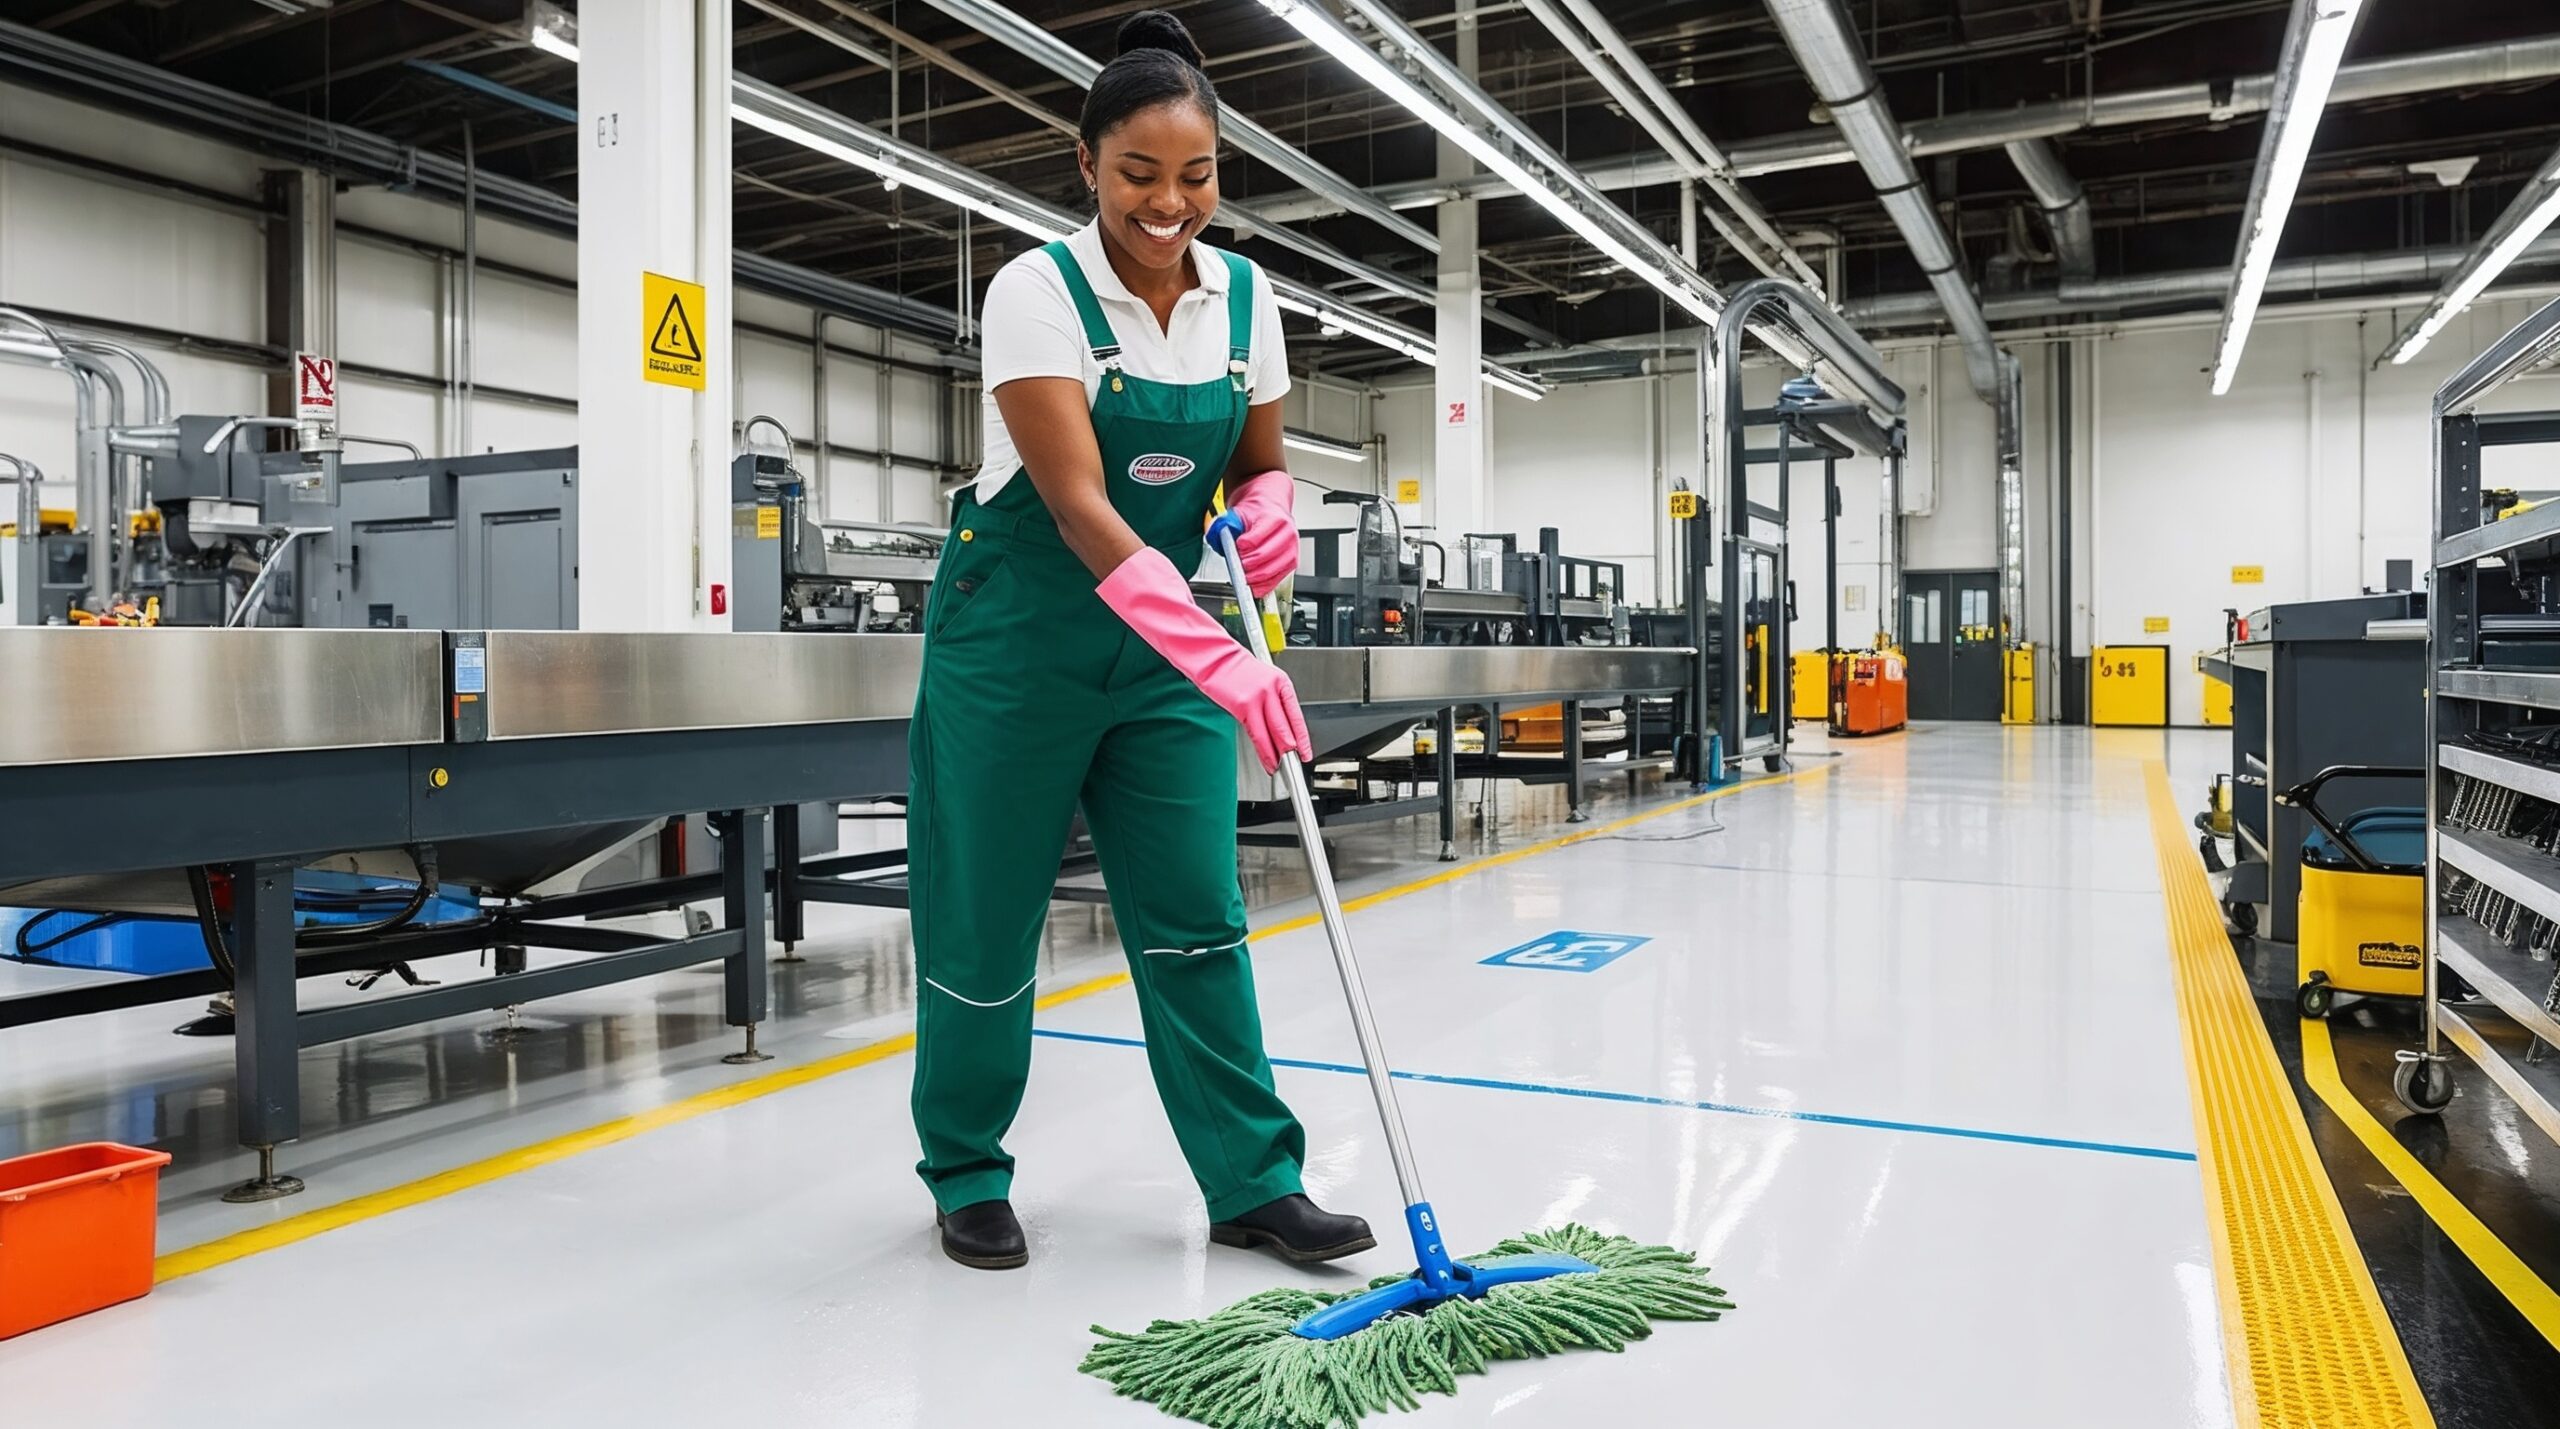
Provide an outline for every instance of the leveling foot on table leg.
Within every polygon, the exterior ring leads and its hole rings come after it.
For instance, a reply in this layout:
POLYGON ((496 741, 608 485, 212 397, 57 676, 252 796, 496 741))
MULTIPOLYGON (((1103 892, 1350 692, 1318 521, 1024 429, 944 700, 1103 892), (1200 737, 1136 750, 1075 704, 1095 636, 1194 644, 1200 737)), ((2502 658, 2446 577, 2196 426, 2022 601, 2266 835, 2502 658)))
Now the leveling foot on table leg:
POLYGON ((802 963, 808 960, 796 953, 796 942, 786 941, 783 944, 783 952, 772 961, 778 964, 791 964, 802 963))
POLYGON ((510 1005, 502 1010, 505 1020, 502 1026, 488 1030, 484 1035, 488 1041, 501 1045, 511 1045, 534 1036, 537 1030, 522 1023, 519 1006, 510 1005))
POLYGON ((306 1187, 300 1178, 276 1174, 274 1166, 275 1146, 258 1146, 259 1172, 255 1179, 226 1191, 221 1198, 225 1203, 250 1204, 279 1199, 301 1193, 306 1187))
POLYGON ((1457 862, 1459 857, 1453 842, 1443 841, 1439 855, 1439 862, 1457 862))
POLYGON ((772 1060, 771 1055, 757 1051, 757 1029, 755 1025, 748 1025, 745 1030, 746 1037, 744 1050, 726 1055, 721 1059, 725 1065, 746 1065, 772 1060))
POLYGON ((1577 806, 1569 812, 1567 822, 1573 824, 1589 822, 1589 814, 1577 806))

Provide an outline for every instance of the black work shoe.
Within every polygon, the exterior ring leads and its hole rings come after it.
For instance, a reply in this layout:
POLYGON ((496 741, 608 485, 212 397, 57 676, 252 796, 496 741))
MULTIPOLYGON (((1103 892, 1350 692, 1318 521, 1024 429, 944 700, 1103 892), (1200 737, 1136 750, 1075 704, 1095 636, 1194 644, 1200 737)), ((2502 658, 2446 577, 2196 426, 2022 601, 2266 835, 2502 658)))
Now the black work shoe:
POLYGON ((1266 1247, 1294 1263, 1326 1262, 1372 1248, 1377 1244, 1368 1224, 1360 1217, 1324 1212, 1303 1194, 1293 1193, 1225 1221, 1210 1226, 1211 1239, 1217 1244, 1241 1248, 1266 1247))
POLYGON ((1028 1263, 1027 1242, 1023 1229, 1006 1200, 990 1200, 969 1205, 946 1213, 937 1212, 941 1247, 951 1259, 967 1267, 990 1270, 1018 1268, 1028 1263))

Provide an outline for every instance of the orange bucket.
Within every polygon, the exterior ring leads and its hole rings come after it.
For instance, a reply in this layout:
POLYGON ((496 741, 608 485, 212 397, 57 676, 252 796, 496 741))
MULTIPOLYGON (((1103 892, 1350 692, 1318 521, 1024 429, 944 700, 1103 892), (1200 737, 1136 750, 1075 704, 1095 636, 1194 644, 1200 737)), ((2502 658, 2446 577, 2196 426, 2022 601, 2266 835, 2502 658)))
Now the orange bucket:
POLYGON ((0 1340, 147 1294, 153 1284, 158 1171, 172 1159, 168 1154, 103 1142, 69 1146, 0 1162, 0 1340))

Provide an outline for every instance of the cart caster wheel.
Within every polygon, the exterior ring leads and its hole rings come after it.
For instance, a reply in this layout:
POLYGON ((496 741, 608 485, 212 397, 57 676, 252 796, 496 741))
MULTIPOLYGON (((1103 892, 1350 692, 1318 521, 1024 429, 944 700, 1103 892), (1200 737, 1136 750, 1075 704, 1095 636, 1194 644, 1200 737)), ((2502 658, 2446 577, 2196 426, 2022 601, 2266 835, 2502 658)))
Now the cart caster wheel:
POLYGON ((2198 839, 2198 848, 2202 862, 2209 873, 2220 873, 2226 871, 2226 866, 2220 856, 2216 839, 2210 832, 2206 832, 2198 839))
POLYGON ((2453 1086, 2447 1064, 2442 1059, 2430 1059, 2414 1054, 2403 1054, 2393 1075, 2393 1088, 2399 1100, 2413 1113, 2431 1115, 2441 1112, 2453 1098, 2453 1086))
POLYGON ((2258 918, 2255 905, 2243 902, 2224 903, 2224 911, 2231 927, 2243 937, 2254 936, 2258 928, 2258 918))
POLYGON ((2302 984, 2297 991, 2297 1006, 2302 1017, 2312 1020, 2325 1020, 2335 1005, 2335 990, 2329 983, 2325 974, 2315 973, 2310 980, 2302 984))

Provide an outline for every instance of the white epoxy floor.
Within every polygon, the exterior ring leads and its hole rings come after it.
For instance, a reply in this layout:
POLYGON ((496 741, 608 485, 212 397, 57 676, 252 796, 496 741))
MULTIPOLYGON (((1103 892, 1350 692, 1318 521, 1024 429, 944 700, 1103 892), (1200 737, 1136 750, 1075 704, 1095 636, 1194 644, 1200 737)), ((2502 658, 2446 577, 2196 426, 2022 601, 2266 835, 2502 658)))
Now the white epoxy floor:
MULTIPOLYGON (((1698 1250, 1739 1307, 1716 1325, 1670 1325, 1628 1352, 1510 1365, 1396 1423, 2075 1426, 2227 1425, 2218 1317, 2144 796, 2145 759, 2203 757, 2207 736, 1951 727, 1846 746, 1824 773, 1746 792, 1388 900, 1351 916, 1433 1199, 1461 1249, 1565 1218, 1698 1250), (1651 940, 1592 973, 1484 965, 1491 955, 1563 929, 1651 940)), ((1394 1233, 1400 1208, 1319 929, 1256 945, 1269 1047, 1309 1135, 1311 1189, 1379 1224, 1381 1249, 1313 1272, 1205 1244, 1205 1220, 1153 1097, 1125 986, 1044 1012, 1032 1091, 1012 1140, 1034 1264, 1011 1275, 961 1270, 935 1252, 906 1109, 908 1061, 898 1056, 171 1283, 148 1300, 0 1345, 0 1422, 113 1429, 179 1423, 932 1425, 1165 1423, 1074 1371, 1090 1326, 1195 1315, 1274 1283, 1346 1284, 1410 1264, 1394 1233)), ((164 1245, 204 1240, 762 1072, 721 1067, 716 977, 680 975, 533 1008, 547 1032, 509 1050, 486 1043, 480 1018, 305 1054, 314 1136, 287 1156, 314 1191, 275 1208, 227 1208, 227 1048, 166 1038, 169 1008, 14 1032, 0 1039, 0 1151, 109 1134, 174 1146, 164 1245)), ((769 1044, 789 1067, 903 1031, 911 994, 898 919, 825 909, 810 965, 785 971, 769 1044)), ((1418 822, 1350 832, 1339 847, 1356 895, 1442 871, 1418 822)), ((1117 965, 1084 909, 1059 909, 1049 986, 1071 986, 1117 965)), ((1554 791, 1505 790, 1503 824, 1474 848, 1517 848, 1564 831, 1554 791)), ((1304 907, 1288 853, 1247 855, 1259 925, 1304 907)), ((1671 801, 1607 785, 1602 821, 1671 801)))

